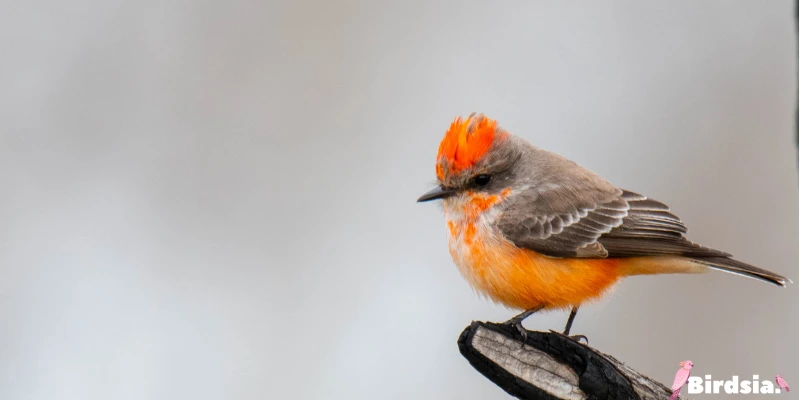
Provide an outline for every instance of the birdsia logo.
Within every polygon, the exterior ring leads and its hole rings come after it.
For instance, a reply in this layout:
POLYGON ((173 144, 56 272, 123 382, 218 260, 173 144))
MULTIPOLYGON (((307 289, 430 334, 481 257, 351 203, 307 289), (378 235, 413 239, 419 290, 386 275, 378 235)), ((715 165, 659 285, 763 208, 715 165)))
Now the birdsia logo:
POLYGON ((732 376, 730 380, 713 380, 711 375, 705 375, 704 377, 694 376, 689 377, 686 385, 689 394, 779 394, 785 391, 789 391, 788 385, 778 374, 775 380, 777 385, 770 380, 764 380, 760 379, 759 375, 753 375, 751 379, 740 379, 737 375, 732 376))

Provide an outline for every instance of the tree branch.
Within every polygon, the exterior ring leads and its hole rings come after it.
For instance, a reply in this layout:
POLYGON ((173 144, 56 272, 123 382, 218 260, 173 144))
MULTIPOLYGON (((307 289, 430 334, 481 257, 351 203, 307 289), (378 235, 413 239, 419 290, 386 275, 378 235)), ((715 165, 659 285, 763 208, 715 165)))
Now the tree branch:
POLYGON ((618 400, 636 399, 645 400, 662 400, 670 398, 671 390, 663 385, 637 372, 611 357, 558 333, 529 332, 523 346, 523 339, 516 329, 508 325, 480 322, 474 322, 462 332, 458 342, 460 352, 475 369, 508 393, 520 399, 549 400, 597 399, 618 400))

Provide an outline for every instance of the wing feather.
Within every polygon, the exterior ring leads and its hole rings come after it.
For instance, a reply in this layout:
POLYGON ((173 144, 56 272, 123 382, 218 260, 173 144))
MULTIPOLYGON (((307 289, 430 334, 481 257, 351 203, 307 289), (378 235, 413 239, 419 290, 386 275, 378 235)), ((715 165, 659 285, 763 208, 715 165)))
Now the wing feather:
MULTIPOLYGON (((520 247, 526 248, 554 257, 585 257, 589 258, 626 257, 661 255, 680 255, 694 257, 729 257, 729 254, 695 244, 683 237, 687 230, 683 223, 665 204, 634 192, 620 190, 610 196, 606 192, 591 198, 569 197, 570 193, 562 194, 548 193, 544 198, 553 199, 572 200, 576 203, 569 206, 575 211, 558 214, 548 214, 546 210, 550 204, 537 204, 535 196, 519 196, 518 201, 511 204, 506 210, 530 210, 528 214, 517 212, 505 212, 501 218, 499 225, 505 236, 520 247), (528 206, 523 205, 527 200, 528 206)), ((562 204, 560 209, 570 209, 562 204)))

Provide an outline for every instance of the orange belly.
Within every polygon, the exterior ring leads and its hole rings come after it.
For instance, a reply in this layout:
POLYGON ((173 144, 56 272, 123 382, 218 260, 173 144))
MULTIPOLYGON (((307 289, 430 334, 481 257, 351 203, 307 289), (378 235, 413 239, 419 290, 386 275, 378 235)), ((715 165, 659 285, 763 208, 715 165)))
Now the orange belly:
POLYGON ((493 207, 511 192, 507 189, 499 195, 488 196, 478 193, 470 193, 446 199, 443 204, 449 232, 449 244, 451 256, 465 278, 478 292, 508 307, 525 310, 539 307, 552 308, 565 308, 579 305, 602 295, 619 279, 621 270, 618 259, 551 258, 527 249, 518 248, 498 231, 493 222, 500 216, 500 211, 493 207))
POLYGON ((507 189, 499 195, 488 196, 477 193, 469 193, 445 199, 443 203, 449 234, 449 244, 451 256, 465 278, 478 292, 509 307, 526 310, 540 307, 549 308, 568 308, 599 298, 622 276, 674 273, 705 273, 708 268, 689 259, 668 256, 600 259, 576 258, 552 258, 530 250, 519 248, 503 236, 494 223, 501 214, 494 206, 511 192, 507 189))
POLYGON ((467 269, 468 278, 478 290, 494 300, 512 308, 523 309, 530 309, 538 307, 553 308, 564 308, 576 306, 599 297, 605 293, 620 277, 617 271, 617 259, 571 259, 551 258, 529 250, 519 249, 512 245, 508 246, 498 245, 487 246, 473 245, 472 258, 467 269))
POLYGON ((617 259, 601 259, 555 258, 545 256, 533 251, 519 248, 502 237, 499 232, 488 232, 489 228, 475 223, 456 223, 451 221, 447 224, 450 232, 450 250, 452 257, 466 279, 477 291, 498 302, 512 308, 525 310, 539 307, 552 308, 569 308, 597 298, 604 294, 620 277, 617 259))

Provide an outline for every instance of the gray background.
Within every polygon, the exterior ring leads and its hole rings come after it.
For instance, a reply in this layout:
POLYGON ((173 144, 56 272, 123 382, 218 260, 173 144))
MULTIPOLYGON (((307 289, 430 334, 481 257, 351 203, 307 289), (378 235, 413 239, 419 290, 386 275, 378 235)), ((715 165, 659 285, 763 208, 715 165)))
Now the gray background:
MULTIPOLYGON (((233 2, 79 1, 42 4, 11 0, 0 14, 0 222, 0 398, 5 399, 501 399, 507 396, 477 374, 457 352, 456 336, 472 320, 505 320, 514 313, 474 295, 448 257, 444 222, 438 206, 414 204, 417 196, 432 186, 437 145, 454 116, 483 111, 510 131, 579 162, 618 185, 668 202, 690 227, 689 237, 798 280, 797 169, 792 118, 796 100, 796 50, 791 1, 572 2, 418 3, 334 2, 233 2)), ((798 387, 798 283, 782 289, 723 273, 698 276, 636 277, 623 282, 606 300, 583 309, 573 330, 590 336, 592 345, 669 384, 680 360, 693 359, 696 373, 720 378, 781 375, 798 387)), ((566 313, 554 313, 529 319, 531 329, 562 328, 566 313)))

